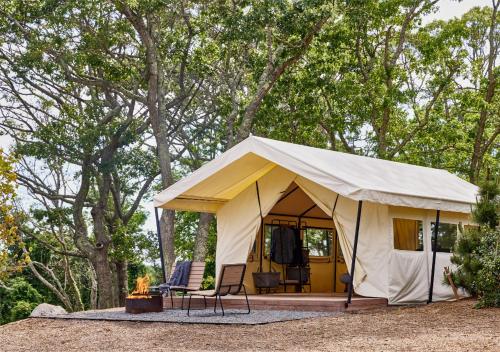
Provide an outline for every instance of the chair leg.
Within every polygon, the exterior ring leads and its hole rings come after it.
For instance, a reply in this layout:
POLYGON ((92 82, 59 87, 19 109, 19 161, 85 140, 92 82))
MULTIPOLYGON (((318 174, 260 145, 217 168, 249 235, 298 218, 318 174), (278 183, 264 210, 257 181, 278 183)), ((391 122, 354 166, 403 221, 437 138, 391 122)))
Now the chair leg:
POLYGON ((182 311, 184 308, 184 298, 186 293, 184 290, 182 293, 181 308, 182 311))
POLYGON ((214 313, 216 313, 217 301, 217 295, 215 295, 215 300, 214 309, 214 313))
POLYGON ((219 299, 222 312, 222 316, 224 316, 225 313, 224 312, 223 304, 222 303, 222 299, 220 295, 219 294, 219 299))
POLYGON ((247 314, 251 313, 250 312, 250 309, 249 302, 245 286, 243 285, 242 284, 246 300, 248 310, 247 314))
POLYGON ((208 308, 207 307, 206 297, 204 296, 203 295, 204 303, 204 309, 208 308))
POLYGON ((188 308, 187 314, 189 317, 190 313, 190 308, 192 295, 189 295, 188 308))

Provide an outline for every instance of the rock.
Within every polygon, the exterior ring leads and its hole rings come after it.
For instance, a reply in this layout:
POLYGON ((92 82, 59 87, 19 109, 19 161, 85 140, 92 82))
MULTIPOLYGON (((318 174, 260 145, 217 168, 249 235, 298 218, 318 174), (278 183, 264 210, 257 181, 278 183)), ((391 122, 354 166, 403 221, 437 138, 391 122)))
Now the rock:
POLYGON ((39 305, 31 312, 30 317, 44 317, 58 315, 67 314, 67 311, 63 308, 59 306, 49 304, 45 303, 43 303, 39 305))

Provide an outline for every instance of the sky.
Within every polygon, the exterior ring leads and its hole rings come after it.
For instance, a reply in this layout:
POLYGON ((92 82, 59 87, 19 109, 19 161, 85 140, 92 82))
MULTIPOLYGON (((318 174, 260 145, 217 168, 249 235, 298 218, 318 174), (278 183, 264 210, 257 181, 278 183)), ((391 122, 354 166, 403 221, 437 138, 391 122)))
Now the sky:
MULTIPOLYGON (((492 6, 491 0, 464 0, 460 1, 454 0, 442 0, 438 2, 439 8, 437 12, 427 16, 423 20, 423 25, 437 19, 448 20, 454 17, 459 17, 473 7, 478 6, 492 6)), ((156 230, 154 215, 153 211, 151 211, 146 223, 145 230, 156 230)), ((7 150, 11 142, 10 138, 6 136, 0 136, 0 148, 7 150)), ((143 204, 145 209, 152 208, 152 204, 143 204)))
POLYGON ((425 17, 423 23, 425 24, 437 19, 448 20, 454 17, 459 17, 473 7, 479 6, 481 7, 488 6, 492 6, 492 0, 464 0, 460 1, 454 0, 441 0, 438 2, 439 10, 435 13, 425 17))

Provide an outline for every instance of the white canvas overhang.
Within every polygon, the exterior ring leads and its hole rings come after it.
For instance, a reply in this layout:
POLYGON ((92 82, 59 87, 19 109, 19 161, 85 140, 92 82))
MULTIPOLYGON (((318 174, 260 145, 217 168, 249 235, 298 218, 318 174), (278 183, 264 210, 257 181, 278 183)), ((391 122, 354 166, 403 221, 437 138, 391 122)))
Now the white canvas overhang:
POLYGON ((279 166, 352 200, 361 200, 382 204, 469 213, 477 192, 477 187, 444 170, 430 168, 366 157, 320 149, 251 136, 210 162, 154 197, 155 207, 216 213, 222 206, 275 167, 279 166))
MULTIPOLYGON (((393 248, 389 206, 402 206, 411 209, 437 209, 458 213, 470 213, 471 206, 475 201, 477 187, 445 171, 312 148, 256 137, 250 137, 154 197, 155 207, 217 213, 217 225, 216 272, 218 276, 222 264, 245 262, 259 228, 261 215, 266 216, 293 181, 327 214, 331 215, 338 231, 341 248, 347 262, 351 262, 356 222, 357 201, 363 200, 356 267, 354 275, 354 288, 356 293, 367 296, 388 298, 391 303, 419 301, 428 284, 428 265, 425 259, 429 252, 424 253, 414 260, 406 255, 400 256, 393 248), (404 273, 409 270, 418 274, 418 289, 411 289, 412 278, 404 273), (391 271, 390 264, 399 270, 391 271)), ((447 299, 449 289, 438 296, 447 299)))

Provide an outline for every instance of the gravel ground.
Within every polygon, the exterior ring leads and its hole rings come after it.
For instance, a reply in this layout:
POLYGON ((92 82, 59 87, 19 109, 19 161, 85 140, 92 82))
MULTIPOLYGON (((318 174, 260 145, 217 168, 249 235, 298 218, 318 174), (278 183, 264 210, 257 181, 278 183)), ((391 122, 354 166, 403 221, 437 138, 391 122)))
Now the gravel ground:
POLYGON ((162 322, 200 324, 255 325, 295 320, 331 316, 337 315, 340 313, 316 312, 292 311, 272 311, 254 310, 249 314, 243 314, 247 310, 241 310, 229 309, 225 310, 225 316, 222 316, 220 309, 216 315, 212 309, 200 310, 192 310, 189 317, 186 310, 166 310, 160 313, 127 314, 122 307, 119 309, 99 310, 73 313, 61 315, 53 315, 52 318, 61 319, 76 319, 95 320, 118 321, 162 322))
POLYGON ((253 326, 185 324, 75 320, 28 319, 0 327, 0 351, 13 351, 166 351, 170 350, 189 351, 252 351, 257 350, 276 351, 454 351, 500 351, 500 309, 473 309, 473 301, 465 300, 459 302, 434 304, 427 306, 383 309, 358 313, 253 326))

